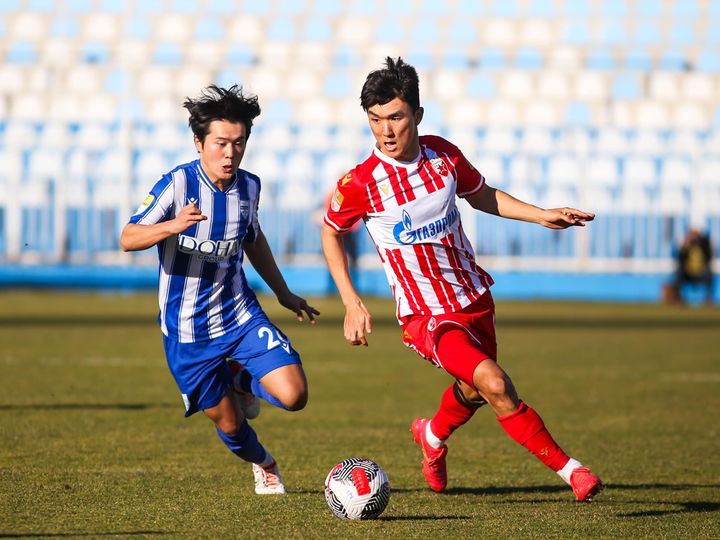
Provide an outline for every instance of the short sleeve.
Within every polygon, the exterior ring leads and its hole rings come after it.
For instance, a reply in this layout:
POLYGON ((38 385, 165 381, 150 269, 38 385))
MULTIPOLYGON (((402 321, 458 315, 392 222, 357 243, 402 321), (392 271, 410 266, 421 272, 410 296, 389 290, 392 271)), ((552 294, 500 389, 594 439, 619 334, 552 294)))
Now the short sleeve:
POLYGON ((481 190, 485 183, 483 175, 476 169, 473 166, 462 153, 459 149, 457 151, 455 167, 457 182, 457 187, 456 192, 459 197, 467 197, 481 190))
POLYGON ((339 232, 343 232, 352 229, 355 224, 367 214, 368 208, 368 196, 358 175, 356 170, 347 173, 344 177, 339 180, 334 190, 330 195, 327 205, 327 210, 324 218, 324 222, 339 232))
POLYGON ((170 217, 174 201, 174 187, 172 174, 166 174, 157 181, 144 200, 135 211, 128 223, 150 225, 165 221, 170 217))

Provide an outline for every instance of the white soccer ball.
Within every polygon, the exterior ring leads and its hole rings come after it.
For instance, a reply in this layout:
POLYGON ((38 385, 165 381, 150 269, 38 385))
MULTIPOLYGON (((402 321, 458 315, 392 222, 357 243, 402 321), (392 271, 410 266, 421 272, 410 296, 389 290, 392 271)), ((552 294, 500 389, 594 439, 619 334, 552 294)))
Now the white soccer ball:
POLYGON ((355 520, 376 519, 385 509, 389 501, 390 493, 390 486, 388 478, 384 470, 372 460, 364 458, 348 458, 331 469, 325 481, 325 497, 330 510, 341 519, 355 520))

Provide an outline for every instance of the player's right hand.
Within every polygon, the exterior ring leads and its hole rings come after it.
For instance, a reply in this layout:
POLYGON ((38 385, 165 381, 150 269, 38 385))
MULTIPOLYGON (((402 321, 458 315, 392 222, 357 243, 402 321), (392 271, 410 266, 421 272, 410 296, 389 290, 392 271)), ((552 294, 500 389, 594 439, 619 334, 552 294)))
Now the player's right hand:
POLYGON ((355 346, 362 345, 366 347, 368 346, 366 335, 372 333, 372 324, 371 315, 360 299, 357 299, 355 303, 351 304, 346 307, 346 313, 344 321, 344 335, 349 344, 355 346))
POLYGON ((174 222, 176 225, 175 232, 179 233, 184 231, 194 224, 207 219, 207 216, 203 215, 195 203, 190 203, 181 209, 180 213, 175 217, 174 222))

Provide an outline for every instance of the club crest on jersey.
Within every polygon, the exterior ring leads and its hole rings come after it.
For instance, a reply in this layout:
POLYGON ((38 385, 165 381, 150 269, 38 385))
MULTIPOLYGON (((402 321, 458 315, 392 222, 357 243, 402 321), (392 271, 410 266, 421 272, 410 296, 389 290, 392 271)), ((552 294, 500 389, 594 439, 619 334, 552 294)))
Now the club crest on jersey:
POLYGON ((437 157, 430 160, 430 162, 433 168, 439 175, 444 177, 448 175, 449 171, 446 163, 441 157, 437 157))
POLYGON ((249 215, 249 202, 245 201, 240 201, 239 206, 239 211, 242 218, 243 220, 248 219, 249 215))
POLYGON ((453 225, 459 218, 459 212, 454 206, 446 216, 418 227, 414 228, 412 220, 407 211, 403 209, 402 221, 395 225, 393 232, 394 238, 401 244, 408 245, 438 237, 453 225))
POLYGON ((239 252, 239 244, 237 240, 220 240, 200 239, 180 234, 178 237, 178 251, 197 256, 199 260, 215 263, 228 259, 239 252))

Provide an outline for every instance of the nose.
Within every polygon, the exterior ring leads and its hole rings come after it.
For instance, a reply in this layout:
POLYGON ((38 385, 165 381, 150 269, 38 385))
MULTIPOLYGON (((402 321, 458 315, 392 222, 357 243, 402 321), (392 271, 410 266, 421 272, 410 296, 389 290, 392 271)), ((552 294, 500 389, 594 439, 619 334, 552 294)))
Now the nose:
POLYGON ((384 121, 382 124, 382 134, 385 136, 390 137, 394 134, 393 133, 390 121, 384 121))

